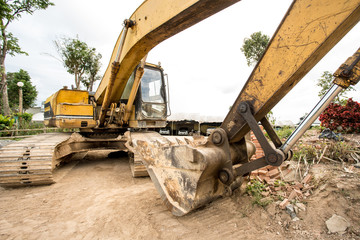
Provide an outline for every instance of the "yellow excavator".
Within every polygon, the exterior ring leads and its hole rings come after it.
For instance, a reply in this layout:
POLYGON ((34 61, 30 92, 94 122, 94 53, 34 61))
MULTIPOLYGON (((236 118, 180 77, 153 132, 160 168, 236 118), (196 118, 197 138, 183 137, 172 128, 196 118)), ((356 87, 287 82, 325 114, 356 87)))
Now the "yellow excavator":
POLYGON ((134 176, 143 176, 149 174, 164 202, 174 215, 181 216, 221 196, 228 194, 240 186, 243 176, 254 170, 268 165, 279 166, 283 161, 291 159, 291 148, 318 116, 341 90, 357 83, 360 78, 360 48, 335 71, 334 85, 303 121, 286 142, 282 143, 267 120, 265 116, 312 68, 360 20, 360 0, 294 0, 274 34, 264 54, 255 67, 220 128, 215 129, 208 138, 181 139, 162 136, 153 130, 165 127, 168 107, 166 83, 162 67, 145 62, 149 51, 163 41, 240 0, 174 0, 170 2, 163 0, 147 0, 142 3, 130 17, 124 21, 124 27, 116 43, 109 65, 95 94, 91 95, 85 91, 61 89, 46 100, 45 109, 45 122, 47 126, 55 126, 61 128, 79 128, 80 132, 69 134, 41 135, 3 148, 0 159, 0 185, 5 186, 17 186, 53 183, 51 172, 60 163, 68 160, 73 155, 96 149, 110 149, 128 151, 132 154, 132 171, 134 176), (254 151, 254 146, 244 138, 251 129, 263 148, 265 156, 249 163, 249 159, 254 151), (258 124, 259 120, 274 144, 268 142, 258 124))

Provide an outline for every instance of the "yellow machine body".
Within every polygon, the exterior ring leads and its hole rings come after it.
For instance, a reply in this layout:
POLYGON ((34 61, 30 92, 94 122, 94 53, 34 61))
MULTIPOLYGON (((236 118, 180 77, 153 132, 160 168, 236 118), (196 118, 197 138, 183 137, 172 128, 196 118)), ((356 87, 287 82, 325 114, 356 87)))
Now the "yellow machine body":
MULTIPOLYGON (((162 128, 166 126, 167 108, 167 101, 163 71, 161 67, 150 63, 146 63, 143 68, 137 67, 133 71, 128 80, 122 95, 118 103, 112 103, 106 115, 107 123, 106 129, 126 129, 127 127, 134 128, 162 128)), ((89 95, 88 91, 79 90, 61 89, 47 99, 45 103, 44 122, 46 126, 62 128, 79 128, 83 130, 91 130, 97 127, 98 113, 99 107, 96 106, 93 96, 89 95)))
POLYGON ((94 119, 94 109, 92 104, 89 104, 89 94, 87 91, 77 90, 61 89, 47 99, 45 103, 44 121, 45 125, 53 127, 64 128, 74 128, 95 127, 97 122, 94 119))

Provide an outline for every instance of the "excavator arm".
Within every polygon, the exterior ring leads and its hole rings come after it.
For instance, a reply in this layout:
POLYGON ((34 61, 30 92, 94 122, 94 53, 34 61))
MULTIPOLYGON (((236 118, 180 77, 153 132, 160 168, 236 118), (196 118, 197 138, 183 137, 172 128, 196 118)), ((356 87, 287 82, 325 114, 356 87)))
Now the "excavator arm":
POLYGON ((154 0, 147 0, 142 3, 129 19, 124 21, 124 28, 119 37, 114 48, 109 64, 101 82, 95 94, 95 100, 101 107, 98 126, 104 125, 106 111, 112 103, 119 102, 127 82, 132 72, 139 63, 142 58, 153 48, 161 42, 184 30, 240 0, 190 0, 184 1, 178 0, 174 1, 154 0))
POLYGON ((292 3, 284 18, 273 36, 263 56, 256 66, 253 71, 224 121, 221 127, 226 131, 231 142, 235 142, 241 139, 249 130, 244 120, 238 117, 237 110, 240 103, 246 101, 252 104, 255 119, 259 121, 309 72, 338 41, 360 20, 360 1, 315 0, 300 0, 292 3))
MULTIPOLYGON (((291 148, 311 123, 331 101, 342 88, 335 85, 326 96, 314 109, 306 120, 295 133, 286 143, 282 144, 267 121, 265 116, 312 68, 360 20, 360 0, 341 1, 337 0, 295 0, 290 7, 272 38, 263 56, 257 64, 220 128, 214 131, 206 142, 189 142, 185 144, 174 144, 163 138, 143 135, 132 140, 132 147, 141 154, 150 176, 165 203, 174 215, 183 215, 196 208, 218 197, 230 192, 240 184, 242 177, 253 170, 269 165, 278 166, 285 160, 291 158, 291 148), (247 163, 249 157, 248 144, 243 137, 250 129, 254 132, 265 152, 265 157, 247 163), (277 148, 272 148, 257 125, 260 120, 277 148)), ((360 67, 358 52, 351 58, 348 70, 354 75, 357 81, 352 81, 352 84, 358 81, 359 76, 356 69, 360 67)), ((212 9, 213 2, 208 2, 208 8, 212 9)), ((351 82, 343 78, 340 82, 351 82)))

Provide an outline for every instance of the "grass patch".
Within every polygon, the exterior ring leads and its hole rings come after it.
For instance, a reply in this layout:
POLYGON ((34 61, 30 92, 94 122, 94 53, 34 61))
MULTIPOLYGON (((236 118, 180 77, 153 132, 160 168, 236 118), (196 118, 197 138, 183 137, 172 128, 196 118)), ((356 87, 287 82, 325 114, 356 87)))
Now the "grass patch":
POLYGON ((252 203, 253 205, 257 205, 263 207, 265 207, 272 202, 273 202, 273 199, 269 197, 264 197, 262 194, 263 190, 264 192, 267 187, 267 184, 261 183, 260 181, 256 180, 251 180, 247 186, 246 189, 246 193, 252 196, 253 201, 252 203))
POLYGON ((330 140, 325 140, 321 142, 314 144, 309 144, 301 143, 297 144, 293 151, 293 159, 298 160, 301 158, 305 158, 309 162, 318 162, 320 159, 326 161, 327 158, 330 162, 332 160, 336 161, 343 162, 355 163, 357 161, 354 158, 354 152, 360 151, 360 147, 351 145, 343 141, 342 142, 338 141, 338 142, 330 140))

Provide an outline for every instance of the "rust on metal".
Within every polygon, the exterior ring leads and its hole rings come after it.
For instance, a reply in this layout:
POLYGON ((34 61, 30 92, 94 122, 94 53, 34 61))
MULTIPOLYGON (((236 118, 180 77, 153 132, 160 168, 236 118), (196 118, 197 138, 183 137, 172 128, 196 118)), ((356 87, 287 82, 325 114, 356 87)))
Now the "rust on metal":
POLYGON ((351 85, 355 85, 359 82, 360 78, 360 47, 354 54, 354 55, 348 58, 345 63, 342 64, 337 70, 334 74, 335 78, 334 83, 344 88, 346 88, 350 86, 351 85))
MULTIPOLYGON (((219 178, 219 173, 225 169, 230 169, 230 176, 232 173, 232 159, 237 158, 234 156, 230 156, 230 146, 223 148, 224 143, 219 141, 220 146, 217 146, 210 141, 211 136, 207 140, 203 138, 194 139, 184 138, 182 140, 178 138, 164 137, 157 133, 151 132, 143 133, 128 133, 128 141, 127 145, 131 145, 130 150, 136 152, 142 156, 145 165, 150 176, 164 203, 174 215, 181 216, 219 197, 223 196, 229 191, 230 185, 233 181, 233 177, 230 178, 229 184, 223 184, 219 178)), ((236 155, 240 151, 233 150, 232 153, 236 155)), ((219 134, 223 136, 221 132, 214 133, 219 134)), ((243 159, 245 156, 237 157, 243 159)), ((214 137, 219 140, 219 136, 214 137)))

